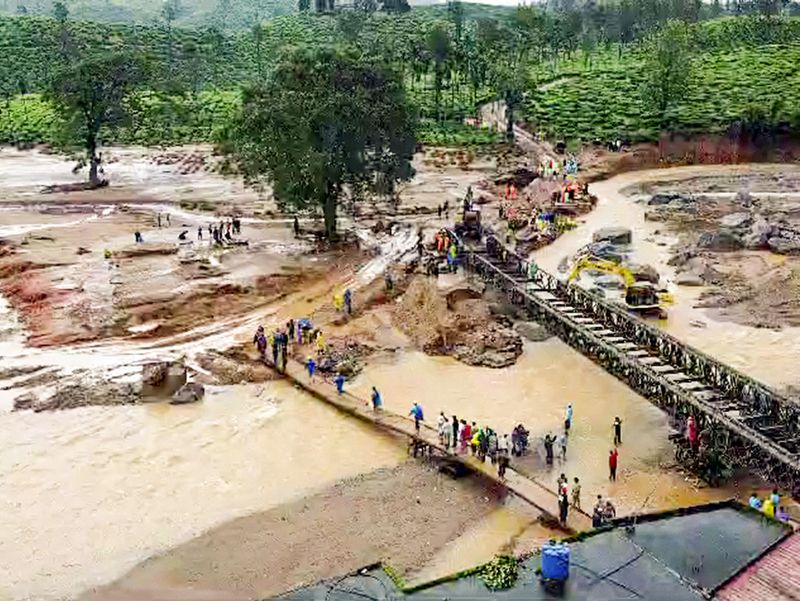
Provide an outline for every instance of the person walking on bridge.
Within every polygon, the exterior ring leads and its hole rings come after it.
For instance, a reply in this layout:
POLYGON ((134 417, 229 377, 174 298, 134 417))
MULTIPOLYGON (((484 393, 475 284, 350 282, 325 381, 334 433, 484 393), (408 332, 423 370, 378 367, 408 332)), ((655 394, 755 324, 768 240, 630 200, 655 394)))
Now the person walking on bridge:
POLYGON ((567 405, 565 414, 564 431, 568 434, 570 430, 573 417, 573 408, 571 403, 567 405))
POLYGON ((446 434, 447 436, 448 425, 449 427, 448 421, 443 412, 441 410, 440 415, 437 419, 437 430, 439 438, 440 443, 444 445, 446 434))
POLYGON ((572 504, 575 509, 580 510, 581 508, 580 494, 581 490, 581 485, 578 477, 575 477, 572 492, 572 504))
POLYGON ((560 491, 558 497, 559 511, 559 515, 560 523, 566 527, 569 508, 569 502, 567 493, 564 491, 560 491))
POLYGON ((609 479, 616 482, 616 475, 618 463, 618 452, 616 448, 611 450, 609 456, 609 479))
POLYGON ((452 432, 452 438, 451 438, 453 449, 457 452, 459 444, 459 421, 456 415, 453 415, 451 424, 452 432))
POLYGON ((420 422, 424 420, 424 416, 422 406, 417 402, 415 402, 410 410, 409 415, 413 416, 415 423, 415 429, 418 435, 420 431, 420 422))
POLYGON ((614 420, 613 424, 614 440, 613 444, 616 446, 622 445, 621 434, 621 419, 617 416, 614 420))

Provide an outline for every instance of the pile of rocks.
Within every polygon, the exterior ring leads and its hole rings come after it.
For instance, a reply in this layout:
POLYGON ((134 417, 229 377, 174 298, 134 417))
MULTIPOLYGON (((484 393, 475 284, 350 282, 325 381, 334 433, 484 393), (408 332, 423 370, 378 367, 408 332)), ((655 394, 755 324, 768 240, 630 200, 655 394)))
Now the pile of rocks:
POLYGON ((719 221, 719 230, 703 234, 698 241, 698 246, 704 249, 716 251, 729 251, 743 249, 768 249, 780 254, 793 254, 800 253, 800 229, 781 216, 771 219, 759 213, 737 212, 725 216, 719 221))

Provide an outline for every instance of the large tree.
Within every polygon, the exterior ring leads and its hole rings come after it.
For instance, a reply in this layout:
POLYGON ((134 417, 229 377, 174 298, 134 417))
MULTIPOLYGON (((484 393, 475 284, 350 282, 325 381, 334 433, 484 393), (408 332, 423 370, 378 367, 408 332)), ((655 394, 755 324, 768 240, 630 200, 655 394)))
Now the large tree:
POLYGON ((346 49, 321 48, 315 50, 299 49, 284 55, 267 82, 244 90, 242 108, 233 120, 224 137, 222 149, 231 154, 249 180, 270 182, 279 203, 293 209, 312 207, 323 210, 326 235, 335 239, 337 206, 344 190, 348 189, 353 193, 382 190, 398 181, 409 179, 413 174, 411 162, 415 146, 415 115, 407 102, 401 78, 384 63, 346 49))
POLYGON ((124 101, 127 95, 146 79, 146 66, 140 58, 127 53, 109 53, 91 57, 63 68, 54 75, 47 93, 48 97, 66 117, 67 129, 66 141, 71 144, 81 144, 86 152, 86 159, 89 165, 89 181, 94 185, 99 184, 98 169, 100 162, 98 154, 98 138, 102 127, 116 127, 124 123, 128 117, 124 101))
POLYGON ((674 102, 684 96, 688 88, 691 69, 691 42, 688 25, 680 21, 669 21, 657 32, 649 36, 645 44, 645 62, 642 70, 645 75, 643 90, 643 100, 658 117, 662 126, 666 126, 668 112, 674 102))

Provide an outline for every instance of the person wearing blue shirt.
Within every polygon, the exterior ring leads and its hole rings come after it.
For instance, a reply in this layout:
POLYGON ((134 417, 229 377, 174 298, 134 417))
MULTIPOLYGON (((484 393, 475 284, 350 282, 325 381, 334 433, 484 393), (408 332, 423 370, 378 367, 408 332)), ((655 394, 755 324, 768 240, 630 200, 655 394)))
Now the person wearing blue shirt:
POLYGON ((382 399, 380 394, 374 385, 372 388, 372 398, 373 410, 379 410, 382 404, 382 399))
POLYGON ((418 434, 420 430, 420 422, 424 420, 423 409, 419 403, 415 402, 410 410, 409 415, 413 415, 415 422, 415 427, 418 434))
POLYGON ((343 388, 345 380, 345 379, 342 373, 339 373, 334 380, 338 394, 342 395, 343 391, 343 388))
POLYGON ((754 509, 759 510, 761 509, 762 505, 762 504, 757 495, 754 491, 749 500, 749 506, 754 509))
POLYGON ((777 488, 773 488, 770 497, 775 508, 777 509, 780 505, 780 496, 779 496, 777 488))

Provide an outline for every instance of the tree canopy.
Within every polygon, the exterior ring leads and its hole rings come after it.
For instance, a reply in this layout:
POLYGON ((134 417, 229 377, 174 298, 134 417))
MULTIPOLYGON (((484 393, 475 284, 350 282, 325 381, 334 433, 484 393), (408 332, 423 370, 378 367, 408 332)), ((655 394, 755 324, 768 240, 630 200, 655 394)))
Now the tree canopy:
POLYGON ((672 103, 684 94, 688 85, 691 65, 690 36, 686 23, 678 21, 670 21, 660 30, 648 38, 645 43, 646 57, 644 69, 645 79, 643 90, 645 101, 665 124, 667 111, 672 103))
POLYGON ((146 79, 146 66, 141 58, 131 54, 118 52, 99 55, 70 64, 57 71, 46 94, 67 117, 67 127, 65 141, 69 144, 82 145, 85 150, 90 167, 90 183, 99 184, 97 169, 100 162, 97 152, 99 135, 102 127, 113 127, 123 124, 128 116, 124 102, 126 95, 146 79))
POLYGON ((336 212, 340 196, 346 188, 355 196, 366 190, 384 191, 398 181, 409 179, 413 174, 411 160, 415 147, 415 115, 408 103, 400 76, 384 63, 347 49, 322 48, 315 50, 295 50, 284 56, 267 82, 245 89, 241 109, 224 135, 222 149, 231 154, 247 178, 269 182, 279 203, 290 208, 322 208, 327 236, 331 238, 336 236, 336 212))

